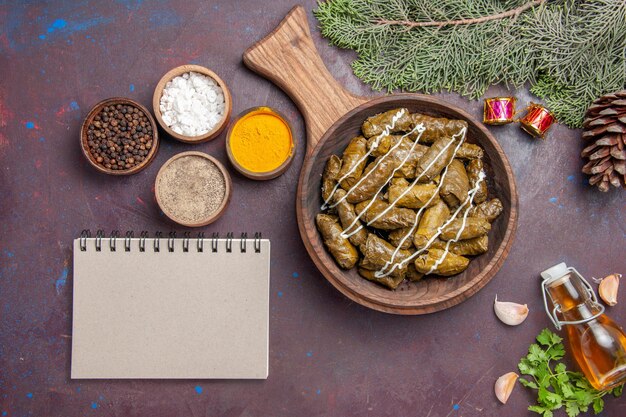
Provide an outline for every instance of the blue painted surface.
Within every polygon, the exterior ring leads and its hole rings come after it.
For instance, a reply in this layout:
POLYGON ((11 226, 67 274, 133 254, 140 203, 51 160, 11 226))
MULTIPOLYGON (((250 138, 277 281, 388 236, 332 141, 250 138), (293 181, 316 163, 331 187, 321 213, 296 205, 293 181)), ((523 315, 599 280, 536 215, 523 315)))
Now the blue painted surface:
POLYGON ((79 19, 70 19, 66 20, 61 18, 54 20, 45 30, 46 34, 40 34, 38 39, 47 39, 51 38, 55 35, 60 34, 66 36, 70 36, 78 32, 86 31, 88 29, 113 22, 113 18, 102 16, 94 16, 94 17, 79 19))
POLYGON ((278 291, 277 295, 279 296, 277 297, 282 297, 283 296, 283 292, 282 291, 278 291))
POLYGON ((575 177, 574 175, 569 175, 567 178, 567 180, 571 182, 574 181, 575 177))
POLYGON ((306 354, 307 357, 311 357, 313 356, 313 352, 312 351, 308 351, 306 354))
POLYGON ((454 404, 453 407, 454 410, 456 411, 460 409, 460 408, 459 404, 454 404))
POLYGON ((25 123, 25 127, 28 129, 33 129, 35 126, 33 122, 31 121, 29 121, 25 123))
POLYGON ((135 87, 134 84, 130 84, 129 86, 129 90, 130 92, 134 92, 135 91, 135 87))
POLYGON ((60 294, 67 282, 68 272, 68 268, 69 267, 65 266, 62 271, 60 277, 56 280, 55 285, 56 290, 57 294, 60 294))
POLYGON ((93 409, 97 409, 98 407, 98 406, 97 402, 92 402, 91 404, 91 408, 93 409))
POLYGON ((33 397, 33 393, 31 392, 30 392, 26 394, 26 397, 30 399, 34 398, 33 397))
POLYGON ((70 106, 70 110, 79 110, 80 108, 77 102, 75 101, 71 101, 70 106))
POLYGON ((64 28, 67 26, 67 22, 63 19, 57 19, 48 27, 47 32, 48 33, 52 33, 56 31, 64 28))
POLYGON ((203 392, 203 388, 200 386, 195 386, 195 388, 194 389, 197 394, 201 394, 203 392))
POLYGON ((300 275, 296 272, 293 272, 292 275, 293 278, 298 278, 299 276, 300 275))
POLYGON ((556 203, 558 199, 556 197, 552 197, 548 200, 552 203, 556 203))

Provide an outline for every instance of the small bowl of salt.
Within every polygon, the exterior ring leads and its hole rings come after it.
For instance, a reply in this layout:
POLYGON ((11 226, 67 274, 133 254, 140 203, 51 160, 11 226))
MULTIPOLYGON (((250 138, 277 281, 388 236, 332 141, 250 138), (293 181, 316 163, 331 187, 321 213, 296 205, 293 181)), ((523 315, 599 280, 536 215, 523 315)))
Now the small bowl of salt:
POLYGON ((197 65, 182 65, 171 70, 164 75, 156 86, 153 97, 153 108, 157 121, 168 134, 177 140, 188 143, 197 143, 209 141, 217 137, 228 124, 232 107, 231 95, 224 81, 212 71, 205 67, 197 65))

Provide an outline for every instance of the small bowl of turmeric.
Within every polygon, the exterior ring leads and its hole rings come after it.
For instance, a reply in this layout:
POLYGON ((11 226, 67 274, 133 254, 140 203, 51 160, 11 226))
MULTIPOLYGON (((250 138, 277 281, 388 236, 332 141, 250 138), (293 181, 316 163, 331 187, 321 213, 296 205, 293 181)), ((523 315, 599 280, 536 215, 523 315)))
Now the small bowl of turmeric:
POLYGON ((291 163, 295 154, 295 142, 293 138, 291 125, 281 113, 269 107, 264 106, 247 109, 238 115, 228 129, 226 140, 226 148, 228 157, 234 168, 240 173, 248 178, 255 180, 267 180, 275 178, 284 173, 291 163))

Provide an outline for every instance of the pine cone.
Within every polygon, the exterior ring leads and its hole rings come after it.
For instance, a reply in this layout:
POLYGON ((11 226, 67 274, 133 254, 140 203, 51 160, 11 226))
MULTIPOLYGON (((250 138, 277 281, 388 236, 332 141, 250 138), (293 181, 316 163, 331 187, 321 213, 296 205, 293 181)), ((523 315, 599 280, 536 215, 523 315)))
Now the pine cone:
POLYGON ((626 187, 626 89, 612 94, 608 94, 596 99, 588 109, 586 113, 583 125, 584 130, 582 136, 584 140, 594 142, 584 148, 581 154, 582 158, 588 161, 582 169, 583 173, 590 175, 589 183, 597 186, 600 191, 607 192, 609 188, 609 183, 616 187, 626 187))

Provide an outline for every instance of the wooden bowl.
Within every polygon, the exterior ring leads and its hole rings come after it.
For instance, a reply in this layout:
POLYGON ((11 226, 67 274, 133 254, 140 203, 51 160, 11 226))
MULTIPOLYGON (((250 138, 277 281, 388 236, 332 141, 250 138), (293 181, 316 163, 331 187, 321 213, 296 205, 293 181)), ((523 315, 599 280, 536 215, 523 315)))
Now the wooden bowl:
POLYGON ((301 6, 295 6, 275 29, 244 52, 243 60, 248 67, 276 83, 292 98, 302 113, 307 129, 307 151, 300 177, 296 199, 296 210, 299 229, 304 245, 315 264, 327 280, 350 299, 372 309, 394 314, 425 314, 445 309, 464 301, 488 283, 503 263, 511 247, 517 223, 518 200, 514 177, 506 156, 492 134, 479 122, 463 110, 433 97, 416 94, 399 94, 372 99, 356 96, 343 88, 326 68, 317 52, 309 30, 306 10, 301 6), (328 158, 333 154, 341 155, 350 140, 359 134, 360 126, 367 117, 398 107, 406 107, 413 112, 419 112, 435 116, 466 120, 469 124, 467 142, 481 144, 485 152, 484 160, 491 196, 498 196, 504 205, 503 214, 493 223, 489 238, 489 251, 473 259, 466 271, 451 278, 427 278, 415 283, 404 283, 393 292, 361 277, 354 268, 348 271, 340 269, 325 247, 315 224, 315 217, 321 206, 321 176, 328 158))
POLYGON ((495 139, 485 127, 464 111, 432 97, 413 94, 400 94, 375 99, 359 106, 342 117, 325 133, 305 162, 301 173, 297 198, 297 210, 300 229, 305 246, 319 270, 335 287, 354 301, 380 311, 399 314, 422 314, 438 311, 455 305, 468 298, 489 282, 501 266, 510 249, 517 222, 517 194, 512 171, 502 150, 495 139), (315 216, 319 213, 322 202, 321 191, 321 175, 328 159, 333 153, 340 156, 351 139, 359 134, 361 125, 366 118, 375 114, 403 106, 411 111, 445 118, 466 120, 469 124, 466 142, 479 144, 485 151, 484 161, 491 198, 497 197, 503 202, 504 210, 500 217, 493 222, 489 237, 489 251, 473 259, 465 272, 450 278, 427 278, 414 283, 405 281, 398 289, 391 291, 360 276, 354 268, 348 271, 341 269, 327 250, 315 225, 315 216))
POLYGON ((80 138, 82 152, 91 165, 99 171, 111 175, 129 175, 137 173, 147 167, 153 160, 158 150, 159 142, 157 126, 151 113, 142 105, 136 101, 128 98, 118 97, 114 97, 102 101, 95 105, 90 111, 82 123, 80 138), (89 149, 87 135, 88 128, 94 117, 105 107, 118 104, 125 105, 131 105, 138 108, 145 113, 152 127, 153 137, 153 145, 145 159, 139 164, 129 169, 123 170, 115 170, 109 169, 97 163, 89 149))
POLYGON ((215 158, 205 153, 194 151, 189 151, 177 154, 164 163, 157 174, 155 182, 155 195, 157 203, 165 215, 173 221, 184 226, 191 227, 198 227, 205 226, 217 220, 225 211, 230 201, 232 186, 230 175, 223 165, 215 158), (224 178, 225 186, 225 193, 222 201, 219 207, 204 218, 194 222, 189 222, 179 218, 173 213, 167 209, 163 202, 160 192, 160 180, 170 165, 175 161, 181 158, 186 158, 189 157, 200 157, 208 160, 214 164, 219 170, 224 178))
POLYGON ((236 170, 247 178, 255 180, 269 180, 277 177, 283 174, 289 167, 295 155, 296 149, 296 143, 293 137, 293 130, 291 125, 287 118, 280 112, 272 108, 265 106, 261 106, 248 109, 238 114, 229 127, 226 137, 226 149, 229 160, 235 169, 236 170), (257 172, 251 171, 242 166, 235 158, 232 152, 230 141, 231 134, 237 122, 250 113, 255 112, 261 110, 265 110, 271 113, 273 113, 285 123, 291 135, 291 148, 290 153, 285 161, 275 169, 267 172, 257 172))
POLYGON ((224 129, 228 124, 232 108, 232 101, 230 92, 225 83, 219 76, 209 69, 202 66, 189 64, 176 67, 166 73, 159 81, 155 89, 153 97, 153 108, 155 116, 160 126, 172 137, 182 142, 194 144, 209 141, 217 137, 224 129), (163 121, 160 109, 160 100, 166 84, 174 78, 188 72, 198 72, 211 78, 223 89, 225 109, 222 119, 212 130, 202 135, 193 137, 182 135, 174 131, 163 121))

